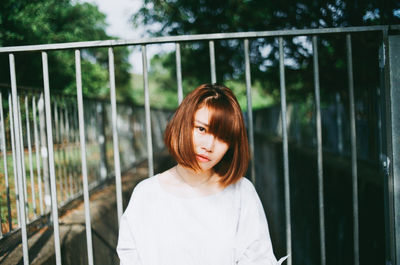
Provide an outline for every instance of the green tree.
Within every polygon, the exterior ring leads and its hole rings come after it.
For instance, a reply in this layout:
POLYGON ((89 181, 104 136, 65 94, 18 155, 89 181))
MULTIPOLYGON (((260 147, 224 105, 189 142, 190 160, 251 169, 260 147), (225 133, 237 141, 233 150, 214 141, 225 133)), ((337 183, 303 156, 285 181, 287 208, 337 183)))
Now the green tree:
MULTIPOLYGON (((36 0, 32 1, 22 0, 3 0, 0 9, 0 46, 12 46, 68 42, 111 39, 112 37, 107 35, 105 31, 106 26, 105 15, 98 10, 97 6, 87 3, 81 3, 70 0, 36 0)), ((86 49, 82 51, 82 79, 84 94, 89 96, 106 94, 108 90, 108 69, 107 49, 86 49)), ((76 90, 75 79, 75 70, 74 51, 54 51, 48 53, 50 84, 51 89, 74 94, 76 90)), ((41 53, 17 53, 15 56, 17 81, 18 85, 33 87, 43 87, 41 53)), ((128 57, 129 52, 127 48, 115 48, 116 80, 118 87, 125 86, 130 81, 128 57)), ((10 78, 7 54, 0 54, 0 61, 1 68, 0 75, 0 83, 10 84, 10 78)))
MULTIPOLYGON (((327 27, 340 27, 400 23, 400 2, 393 0, 360 0, 356 1, 344 0, 326 0, 322 1, 300 0, 265 1, 259 0, 236 1, 232 0, 221 1, 209 0, 197 1, 193 0, 145 0, 144 5, 132 18, 134 25, 148 25, 159 24, 160 28, 150 26, 148 31, 152 36, 233 32, 244 31, 259 31, 285 29, 297 29, 327 27)), ((287 83, 290 99, 300 99, 313 90, 312 66, 312 50, 308 47, 311 39, 285 38, 285 57, 290 59, 291 63, 287 67, 287 83)), ((257 82, 271 95, 275 97, 279 97, 278 46, 278 41, 272 38, 250 40, 251 49, 252 79, 257 82)), ((338 35, 332 38, 320 39, 320 57, 325 59, 320 61, 321 68, 326 70, 321 73, 321 80, 325 80, 324 89, 337 90, 346 88, 346 79, 336 76, 346 76, 345 56, 346 52, 343 35, 338 35)), ((242 41, 216 41, 216 47, 217 81, 222 82, 234 79, 243 78, 244 69, 243 46, 242 41)), ((193 83, 210 82, 208 47, 208 42, 199 42, 194 45, 182 43, 182 71, 184 79, 197 80, 193 83)), ((376 35, 371 34, 361 39, 356 39, 357 44, 362 46, 366 55, 373 51, 376 55, 376 41, 370 42, 376 35)), ((169 59, 163 61, 163 65, 167 68, 175 67, 174 54, 170 54, 169 59)), ((371 65, 371 60, 375 60, 374 56, 364 56, 365 62, 359 65, 371 65)))

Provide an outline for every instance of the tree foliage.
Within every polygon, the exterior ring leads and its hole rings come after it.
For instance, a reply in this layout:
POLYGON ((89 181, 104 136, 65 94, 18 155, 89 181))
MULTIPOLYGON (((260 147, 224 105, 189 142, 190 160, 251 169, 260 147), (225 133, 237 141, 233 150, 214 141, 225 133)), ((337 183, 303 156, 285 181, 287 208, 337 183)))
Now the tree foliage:
MULTIPOLYGON (((159 24, 159 29, 153 26, 147 31, 154 36, 252 31, 260 31, 286 29, 299 29, 329 27, 341 27, 400 23, 400 2, 395 0, 326 0, 322 1, 300 0, 288 0, 274 1, 252 0, 241 1, 233 0, 220 1, 210 0, 145 0, 144 5, 132 18, 134 25, 150 25, 159 24)), ((290 59, 286 66, 287 76, 287 86, 291 98, 297 99, 302 98, 313 90, 313 73, 311 41, 309 37, 303 38, 288 38, 284 38, 285 46, 285 58, 290 59)), ((274 38, 264 38, 250 40, 250 57, 252 68, 252 79, 260 84, 270 95, 278 97, 279 93, 279 78, 278 41, 274 38)), ((346 79, 337 76, 346 76, 346 51, 344 35, 336 35, 335 37, 319 38, 320 53, 320 67, 325 70, 321 73, 321 80, 325 80, 324 89, 339 90, 346 87, 346 79)), ((221 82, 239 78, 243 79, 244 69, 243 43, 240 41, 227 40, 216 42, 215 47, 217 75, 217 80, 221 82)), ((209 69, 208 42, 199 42, 194 44, 190 43, 182 43, 182 72, 184 79, 188 79, 195 83, 209 82, 209 69)), ((357 39, 353 42, 363 47, 366 54, 373 52, 377 55, 376 46, 378 35, 368 34, 362 38, 357 39)), ((175 68, 175 55, 171 53, 168 59, 163 61, 163 65, 167 68, 175 68)), ((359 65, 371 65, 371 60, 375 60, 376 56, 365 56, 365 62, 359 65)))
MULTIPOLYGON (((0 46, 12 46, 68 42, 111 39, 106 33, 105 29, 107 25, 105 21, 105 15, 98 10, 97 6, 87 3, 81 3, 70 0, 3 0, 0 9, 0 46)), ((104 95, 108 89, 108 64, 107 49, 87 49, 82 51, 82 75, 83 91, 85 95, 104 95)), ((48 53, 50 84, 51 89, 74 94, 76 90, 75 79, 75 62, 74 51, 54 51, 48 53)), ((41 53, 15 53, 17 84, 30 87, 43 87, 41 53)), ((122 86, 128 83, 129 77, 128 48, 119 48, 115 50, 116 77, 117 85, 122 86)), ((7 54, 0 54, 0 61, 1 68, 0 75, 0 83, 10 84, 10 78, 7 54)))

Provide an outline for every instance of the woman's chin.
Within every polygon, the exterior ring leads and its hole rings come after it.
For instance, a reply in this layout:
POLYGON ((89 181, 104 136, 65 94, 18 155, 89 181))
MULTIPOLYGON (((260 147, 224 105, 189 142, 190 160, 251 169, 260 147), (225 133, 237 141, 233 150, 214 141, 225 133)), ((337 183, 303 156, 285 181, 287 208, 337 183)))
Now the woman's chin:
POLYGON ((213 166, 207 165, 204 164, 206 163, 199 163, 200 168, 200 172, 204 172, 209 171, 213 169, 213 166))

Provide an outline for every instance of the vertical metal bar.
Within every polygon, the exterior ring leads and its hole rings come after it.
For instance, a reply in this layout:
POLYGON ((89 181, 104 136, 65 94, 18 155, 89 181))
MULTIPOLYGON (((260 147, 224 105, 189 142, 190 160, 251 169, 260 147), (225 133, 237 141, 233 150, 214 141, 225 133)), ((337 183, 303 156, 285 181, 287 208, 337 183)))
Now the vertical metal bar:
POLYGON ((179 106, 183 99, 183 92, 182 81, 181 62, 181 56, 180 47, 180 43, 176 43, 176 68, 178 91, 178 105, 179 103, 179 106))
MULTIPOLYGON (((56 177, 56 188, 58 184, 58 188, 57 199, 59 204, 63 200, 59 199, 61 198, 63 193, 63 189, 61 181, 60 182, 61 176, 59 170, 60 165, 59 164, 58 154, 59 150, 59 146, 58 121, 57 102, 55 98, 53 96, 53 118, 51 126, 54 126, 53 136, 54 143, 53 141, 54 154, 54 158, 56 177)), ((52 104, 52 102, 49 103, 52 104)))
POLYGON ((81 69, 81 65, 80 50, 75 50, 76 79, 77 89, 78 112, 79 128, 81 148, 82 173, 83 181, 83 190, 85 210, 85 220, 86 228, 88 263, 89 265, 93 265, 93 258, 92 237, 91 228, 90 209, 89 200, 88 177, 87 172, 86 149, 85 129, 84 120, 84 114, 83 103, 82 88, 81 69))
MULTIPOLYGON (((78 115, 77 108, 74 108, 73 120, 74 132, 74 149, 75 157, 79 157, 79 145, 80 147, 79 138, 79 133, 78 115)), ((83 188, 83 187, 80 175, 81 175, 82 171, 82 163, 81 165, 81 169, 80 171, 76 171, 76 178, 77 192, 81 192, 83 188)))
POLYGON ((314 78, 315 98, 316 120, 317 147, 317 154, 318 176, 318 184, 319 206, 320 235, 321 265, 325 265, 326 263, 325 231, 324 206, 324 199, 323 176, 323 165, 322 142, 321 120, 320 99, 320 91, 319 72, 318 55, 317 36, 313 36, 313 58, 314 78))
MULTIPOLYGON (((395 192, 396 188, 394 183, 395 178, 392 169, 391 160, 394 160, 393 153, 392 127, 396 127, 392 121, 391 111, 393 102, 398 102, 399 100, 392 99, 392 87, 396 87, 396 85, 391 84, 391 73, 392 71, 399 76, 398 67, 392 67, 391 49, 389 42, 387 30, 383 30, 381 44, 379 48, 379 60, 380 86, 377 87, 377 94, 379 102, 378 107, 378 116, 379 156, 384 174, 383 184, 384 186, 384 205, 385 227, 385 245, 387 246, 385 249, 385 260, 386 264, 396 264, 396 253, 399 255, 397 261, 400 261, 400 248, 400 244, 396 244, 396 237, 400 238, 399 230, 395 228, 400 227, 395 225, 395 192)), ((396 55, 399 54, 399 46, 398 46, 396 55)), ((397 61, 397 66, 400 65, 400 61, 397 61)), ((393 80, 399 81, 399 79, 393 78, 393 80)))
POLYGON ((73 112, 72 116, 73 136, 73 157, 75 157, 74 161, 74 165, 75 171, 74 169, 75 176, 74 180, 76 191, 77 193, 81 192, 83 188, 81 180, 82 168, 81 161, 76 159, 80 156, 80 152, 79 150, 80 146, 79 142, 78 115, 77 108, 77 102, 74 102, 76 105, 72 108, 73 112))
POLYGON ((352 56, 352 52, 351 35, 346 33, 347 62, 348 77, 349 93, 350 119, 351 139, 351 151, 352 169, 353 203, 353 232, 354 260, 354 265, 359 265, 359 231, 358 208, 358 184, 357 161, 356 136, 355 114, 354 93, 353 67, 352 56))
POLYGON ((58 197, 59 202, 62 202, 63 192, 62 178, 60 170, 60 153, 59 128, 59 124, 58 109, 57 102, 58 101, 54 100, 53 106, 54 112, 53 110, 54 116, 54 148, 55 146, 54 155, 55 162, 56 180, 56 184, 58 180, 59 190, 58 197))
POLYGON ((74 123, 75 125, 74 116, 74 111, 75 107, 73 106, 73 102, 71 102, 71 106, 69 106, 68 119, 69 133, 68 131, 69 137, 69 145, 68 143, 69 149, 69 163, 70 173, 72 177, 72 187, 73 195, 77 193, 79 193, 78 192, 76 184, 77 174, 77 170, 75 158, 75 128, 74 123))
POLYGON ((41 145, 40 150, 42 161, 43 170, 44 194, 45 211, 46 213, 51 211, 51 206, 50 183, 50 177, 48 151, 48 147, 46 131, 46 127, 45 106, 44 100, 43 93, 41 93, 38 102, 39 123, 40 135, 40 143, 41 145))
POLYGON ((279 66, 280 80, 281 100, 282 122, 283 153, 283 166, 285 182, 285 202, 286 224, 286 245, 288 257, 288 265, 292 265, 292 234, 290 210, 290 199, 289 160, 289 152, 287 131, 286 110, 286 97, 285 66, 284 61, 283 42, 283 38, 279 36, 279 66))
MULTIPOLYGON (((88 99, 87 105, 86 103, 84 107, 89 111, 84 112, 84 119, 86 127, 86 137, 88 144, 89 147, 93 146, 94 132, 93 117, 96 113, 93 107, 93 101, 89 100, 88 99)), ((91 175, 91 179, 92 183, 96 181, 97 181, 98 174, 95 174, 99 172, 96 170, 97 171, 92 170, 93 174, 91 175)), ((90 171, 93 167, 93 163, 94 162, 90 161, 87 165, 88 170, 90 171)), ((92 184, 91 183, 88 177, 88 184, 92 184)), ((93 151, 90 147, 89 152, 93 151)))
POLYGON ((43 78, 44 84, 44 97, 47 134, 48 158, 50 177, 51 200, 52 214, 54 233, 55 254, 56 258, 56 264, 61 265, 61 256, 60 239, 59 228, 58 209, 57 198, 56 181, 54 160, 53 139, 51 111, 49 82, 47 53, 42 51, 43 78))
POLYGON ((71 169, 73 166, 71 163, 71 138, 70 132, 69 117, 68 106, 67 104, 65 113, 66 133, 66 139, 67 143, 66 150, 66 157, 67 169, 69 181, 69 198, 73 196, 73 173, 71 169))
POLYGON ((341 100, 340 95, 337 91, 336 94, 336 98, 335 96, 336 102, 336 112, 337 116, 336 119, 337 125, 338 143, 338 150, 339 154, 343 154, 343 126, 341 106, 341 100))
POLYGON ((33 213, 36 218, 37 212, 36 204, 35 187, 34 181, 33 164, 32 157, 31 138, 30 126, 29 115, 28 98, 26 95, 25 100, 25 107, 26 123, 27 137, 28 151, 28 155, 30 171, 30 177, 31 187, 32 199, 33 213))
POLYGON ((214 41, 212 40, 210 41, 209 42, 209 49, 210 59, 211 77, 211 83, 213 84, 217 82, 216 75, 216 69, 215 58, 215 54, 214 41))
POLYGON ((38 133, 37 119, 36 100, 34 96, 32 99, 33 123, 34 121, 34 132, 35 148, 36 160, 37 178, 38 184, 39 198, 39 202, 40 214, 43 215, 44 211, 43 204, 42 183, 41 173, 40 154, 40 145, 38 133))
POLYGON ((64 166, 63 153, 63 121, 62 110, 61 106, 58 106, 57 110, 58 122, 58 149, 57 147, 58 153, 58 161, 57 163, 59 168, 58 175, 59 175, 60 187, 62 187, 61 194, 60 193, 61 202, 64 203, 66 199, 66 192, 67 188, 65 182, 64 166))
POLYGON ((22 175, 24 198, 24 202, 26 213, 26 219, 29 220, 29 214, 28 216, 29 211, 28 204, 28 198, 27 187, 26 178, 25 159, 24 145, 23 138, 22 119, 21 115, 20 100, 19 96, 17 96, 17 102, 18 114, 19 118, 18 121, 19 129, 19 134, 21 150, 20 154, 21 154, 20 158, 22 162, 22 175))
MULTIPOLYGON (((1 130, 2 146, 1 148, 3 153, 4 171, 5 180, 6 192, 7 207, 9 232, 11 232, 12 228, 12 218, 11 209, 10 192, 8 175, 7 160, 6 137, 5 139, 5 124, 3 112, 2 95, 1 91, 0 93, 0 108, 1 130)), ((2 233, 0 230, 0 235, 2 235, 2 233)), ((9 129, 12 130, 12 128, 9 129)))
POLYGON ((98 108, 98 104, 95 102, 93 102, 92 106, 93 112, 92 110, 93 115, 91 115, 92 136, 92 143, 96 142, 99 148, 99 159, 96 172, 97 173, 97 177, 96 182, 100 181, 102 178, 102 169, 105 173, 104 177, 105 179, 106 171, 105 160, 103 159, 105 156, 105 152, 101 152, 105 149, 102 148, 103 143, 100 139, 100 131, 98 130, 99 126, 98 124, 100 120, 99 115, 101 112, 101 107, 98 108), (95 140, 99 139, 97 142, 95 140))
POLYGON ((120 167, 119 144, 118 140, 117 121, 116 95, 115 86, 115 76, 114 61, 114 57, 113 48, 110 47, 108 51, 109 59, 109 67, 110 89, 110 93, 112 116, 112 124, 114 156, 114 167, 115 173, 116 191, 117 207, 118 225, 123 212, 122 197, 121 172, 120 167))
POLYGON ((65 106, 64 117, 64 143, 65 141, 64 148, 64 157, 66 173, 65 176, 67 180, 66 188, 67 192, 67 199, 71 198, 72 194, 72 176, 70 168, 69 149, 69 144, 70 140, 69 133, 68 109, 68 105, 65 106))
POLYGON ((65 126, 64 121, 63 108, 59 107, 59 117, 60 121, 59 126, 60 134, 59 132, 60 137, 59 148, 59 157, 63 156, 61 157, 59 164, 60 162, 61 171, 62 175, 61 175, 64 182, 64 192, 63 201, 64 203, 67 199, 68 195, 68 185, 67 181, 68 181, 66 170, 66 164, 65 143, 64 141, 65 137, 65 126))
POLYGON ((20 199, 18 187, 18 177, 17 162, 17 157, 15 143, 15 133, 13 128, 14 128, 13 108, 12 99, 11 94, 9 94, 9 101, 8 99, 9 105, 10 128, 11 142, 12 151, 13 165, 14 185, 15 194, 16 200, 17 216, 18 222, 18 226, 21 227, 21 219, 19 210, 20 208, 19 203, 20 205, 20 199))
POLYGON ((20 124, 19 119, 17 90, 15 68, 15 60, 13 54, 9 54, 10 74, 11 83, 12 101, 14 126, 15 138, 15 143, 16 157, 19 159, 16 159, 17 168, 18 186, 19 194, 20 198, 19 209, 19 213, 21 221, 21 225, 20 225, 22 240, 23 257, 24 265, 29 265, 28 241, 27 237, 26 220, 25 210, 24 203, 25 199, 24 195, 22 177, 23 177, 22 170, 22 164, 23 162, 20 158, 22 157, 21 153, 22 147, 21 139, 19 136, 20 124))
POLYGON ((385 260, 386 264, 391 264, 393 249, 394 249, 392 244, 395 233, 395 229, 391 230, 394 222, 394 218, 391 214, 390 206, 392 201, 389 194, 389 189, 394 185, 388 185, 390 180, 388 163, 389 159, 387 149, 388 151, 390 145, 387 133, 391 127, 386 121, 387 117, 385 117, 385 107, 390 110, 390 103, 385 102, 385 96, 388 91, 386 89, 391 87, 386 85, 389 78, 387 74, 389 72, 385 64, 386 59, 385 48, 389 45, 385 45, 388 39, 384 37, 379 48, 378 54, 379 62, 380 84, 377 88, 377 100, 378 104, 377 107, 378 119, 377 123, 378 129, 378 142, 379 158, 384 175, 383 183, 384 187, 383 191, 384 197, 384 206, 385 228, 385 243, 387 247, 385 249, 385 260))
POLYGON ((104 107, 102 102, 97 102, 96 105, 97 115, 96 124, 96 128, 98 133, 97 137, 99 145, 100 157, 100 177, 102 181, 106 179, 108 172, 107 153, 106 149, 106 145, 105 120, 105 112, 104 107))
POLYGON ((71 105, 69 114, 69 128, 70 126, 69 134, 70 144, 69 142, 70 150, 70 157, 69 155, 70 161, 70 167, 73 183, 72 182, 73 190, 73 194, 77 194, 79 191, 79 189, 77 185, 78 172, 76 164, 75 153, 76 145, 76 141, 75 135, 76 137, 75 122, 75 113, 76 109, 72 104, 74 104, 72 101, 71 105))
POLYGON ((58 113, 57 109, 58 110, 57 102, 54 98, 53 100, 54 100, 53 106, 54 110, 53 109, 54 115, 54 143, 57 144, 59 143, 59 132, 58 128, 59 122, 58 113))
POLYGON ((64 131, 63 109, 59 103, 58 109, 59 125, 58 124, 59 136, 59 141, 58 150, 60 179, 60 183, 62 183, 63 191, 61 198, 64 203, 66 201, 68 189, 67 184, 67 177, 65 171, 65 160, 64 139, 63 137, 64 131))
POLYGON ((247 97, 247 107, 248 121, 249 137, 251 161, 251 179, 254 185, 255 185, 256 181, 255 168, 254 160, 255 162, 254 153, 254 137, 253 120, 252 103, 252 99, 251 76, 250 64, 249 51, 249 43, 248 39, 244 40, 245 62, 246 85, 247 97))
POLYGON ((143 74, 144 85, 145 107, 146 129, 147 142, 148 160, 149 173, 149 177, 154 176, 153 157, 152 138, 150 108, 148 77, 146 47, 146 45, 142 45, 142 52, 143 74))
POLYGON ((400 60, 399 56, 400 52, 400 35, 394 35, 388 36, 388 32, 384 31, 384 52, 386 59, 384 63, 386 89, 387 101, 386 99, 387 117, 387 135, 388 139, 387 150, 388 158, 386 162, 387 174, 386 176, 387 196, 390 221, 387 230, 391 235, 387 235, 389 242, 391 264, 400 264, 400 177, 400 108, 398 103, 400 100, 400 60))
POLYGON ((286 95, 285 74, 284 57, 283 42, 283 38, 279 36, 279 49, 280 83, 281 105, 282 128, 283 146, 283 159, 285 194, 285 204, 286 226, 286 240, 288 259, 288 265, 292 265, 292 253, 291 230, 291 224, 290 201, 290 190, 289 167, 288 140, 287 131, 286 105, 286 95))
MULTIPOLYGON (((76 130, 76 150, 77 156, 78 158, 81 154, 80 148, 80 138, 79 121, 79 117, 78 108, 75 109, 76 118, 75 122, 76 130)), ((80 192, 83 193, 83 180, 82 175, 83 177, 82 166, 82 160, 80 160, 80 169, 78 173, 78 178, 77 178, 79 189, 80 192)))

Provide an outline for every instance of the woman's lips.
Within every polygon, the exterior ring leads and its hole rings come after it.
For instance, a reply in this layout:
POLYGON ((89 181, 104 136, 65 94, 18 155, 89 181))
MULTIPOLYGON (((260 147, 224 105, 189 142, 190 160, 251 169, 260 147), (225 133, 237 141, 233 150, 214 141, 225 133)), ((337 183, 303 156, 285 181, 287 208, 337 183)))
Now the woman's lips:
POLYGON ((206 156, 197 154, 196 157, 198 161, 203 162, 208 162, 211 160, 206 156))

